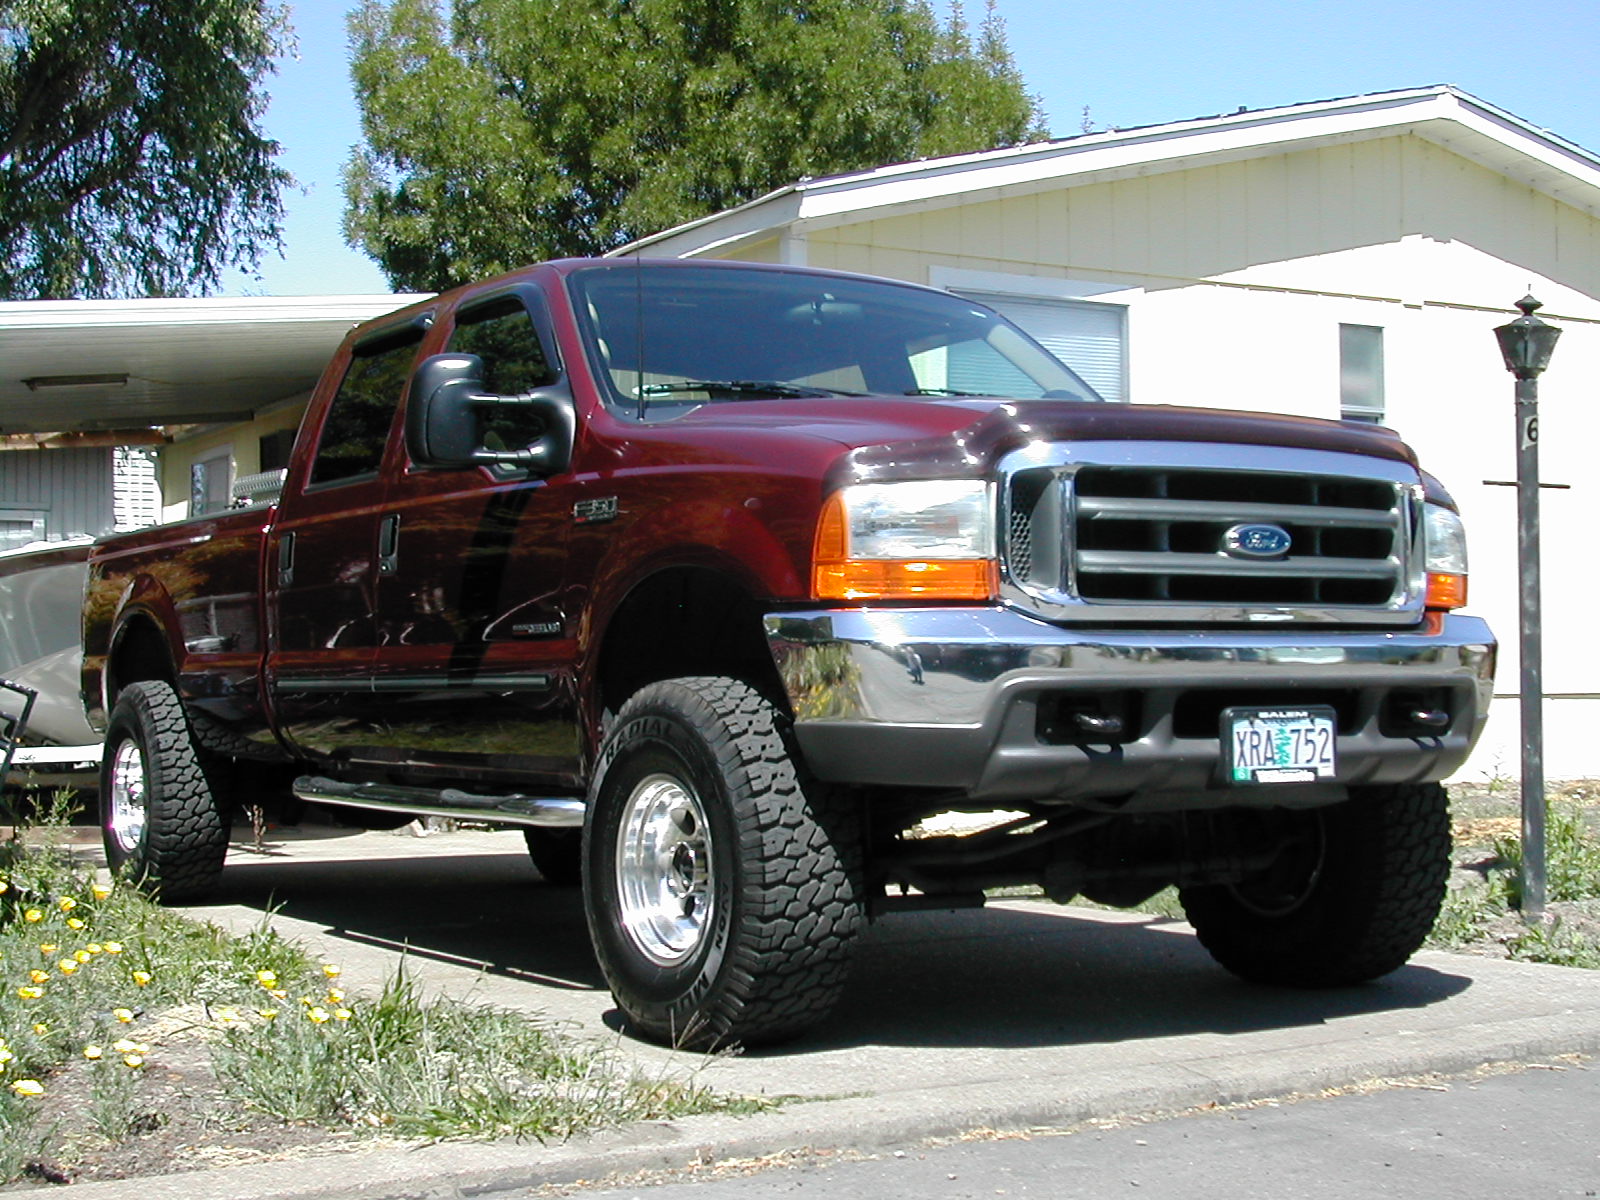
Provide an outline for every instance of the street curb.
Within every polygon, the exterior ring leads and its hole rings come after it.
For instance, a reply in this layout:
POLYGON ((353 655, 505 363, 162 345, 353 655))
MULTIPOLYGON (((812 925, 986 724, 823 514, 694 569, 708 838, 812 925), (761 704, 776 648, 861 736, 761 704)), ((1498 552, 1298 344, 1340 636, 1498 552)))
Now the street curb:
POLYGON ((1600 1052, 1600 1025, 1594 1013, 1570 1010, 1559 1015, 1472 1024, 1442 1032, 1389 1034, 1361 1042, 1337 1063, 1328 1062, 1327 1045, 1296 1048, 1277 1055, 1200 1059, 1081 1074, 1072 1078, 1023 1079, 977 1086, 962 1083, 883 1096, 859 1096, 791 1105, 780 1111, 744 1117, 709 1116, 634 1125, 558 1145, 454 1142, 404 1150, 378 1150, 72 1186, 70 1194, 83 1200, 351 1200, 456 1200, 554 1184, 591 1183, 613 1174, 681 1168, 797 1150, 878 1151, 981 1129, 1006 1130, 1070 1126, 1090 1119, 1169 1114, 1212 1103, 1227 1104, 1320 1091, 1385 1078, 1466 1072, 1487 1063, 1533 1061, 1562 1054, 1600 1052))

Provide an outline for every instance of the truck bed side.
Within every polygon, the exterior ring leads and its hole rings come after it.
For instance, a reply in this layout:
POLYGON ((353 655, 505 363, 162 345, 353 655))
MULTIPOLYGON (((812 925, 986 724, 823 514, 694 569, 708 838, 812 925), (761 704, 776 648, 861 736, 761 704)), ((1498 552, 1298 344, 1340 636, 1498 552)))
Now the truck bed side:
POLYGON ((91 552, 84 610, 83 695, 90 724, 102 731, 120 688, 136 680, 161 679, 174 684, 192 711, 230 737, 252 741, 269 751, 275 749, 262 700, 260 676, 264 647, 260 584, 263 547, 274 509, 260 505, 102 539, 91 552))

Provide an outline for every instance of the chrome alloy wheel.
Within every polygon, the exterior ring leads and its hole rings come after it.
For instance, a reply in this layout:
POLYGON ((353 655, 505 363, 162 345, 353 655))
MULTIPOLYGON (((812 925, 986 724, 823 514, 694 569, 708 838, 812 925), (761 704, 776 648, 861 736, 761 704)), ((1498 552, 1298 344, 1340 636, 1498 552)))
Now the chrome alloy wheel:
POLYGON ((631 941, 653 964, 673 968, 694 954, 710 926, 714 903, 710 832, 700 800, 675 777, 655 773, 638 782, 628 799, 622 815, 615 863, 621 923, 631 941))
POLYGON ((111 764, 108 804, 108 831, 123 853, 132 854, 138 850, 144 838, 147 824, 146 780, 142 752, 136 741, 126 739, 117 747, 111 764))

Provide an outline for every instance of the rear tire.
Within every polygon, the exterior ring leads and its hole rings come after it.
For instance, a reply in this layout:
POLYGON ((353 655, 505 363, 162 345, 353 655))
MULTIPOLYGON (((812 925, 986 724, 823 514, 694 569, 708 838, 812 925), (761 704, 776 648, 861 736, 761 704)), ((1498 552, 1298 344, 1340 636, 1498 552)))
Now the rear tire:
POLYGON ((220 876, 228 844, 229 822, 194 743, 182 702, 171 685, 161 681, 138 681, 122 690, 108 722, 100 784, 101 827, 109 867, 165 902, 194 900, 212 889, 220 876))
POLYGON ((582 875, 582 831, 578 828, 560 828, 526 827, 523 833, 530 859, 544 881, 552 886, 569 887, 579 885, 582 875))
POLYGON ((1276 814, 1289 826, 1286 846, 1272 867, 1238 883, 1180 888, 1179 897, 1201 943, 1219 963, 1238 976, 1255 982, 1300 987, 1334 987, 1364 982, 1398 969, 1424 942, 1436 919, 1445 894, 1451 848, 1447 795, 1440 784, 1352 788, 1352 799, 1333 807, 1276 814))
POLYGON ((604 745, 593 781, 583 843, 585 905, 593 944, 615 1000, 633 1029, 652 1039, 696 1049, 775 1042, 796 1036, 824 1019, 834 1006, 846 980, 850 950, 863 921, 859 839, 854 812, 823 789, 802 785, 772 705, 747 684, 721 677, 693 677, 648 684, 623 705, 604 745))

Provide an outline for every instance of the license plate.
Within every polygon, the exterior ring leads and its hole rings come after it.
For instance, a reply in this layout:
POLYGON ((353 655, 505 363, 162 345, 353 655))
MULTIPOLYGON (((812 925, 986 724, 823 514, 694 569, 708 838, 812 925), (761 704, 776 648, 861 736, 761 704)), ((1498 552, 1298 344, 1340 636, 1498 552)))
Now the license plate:
POLYGON ((1227 777, 1234 784, 1271 784, 1312 782, 1336 777, 1336 720, 1333 708, 1324 706, 1297 708, 1231 707, 1222 712, 1221 731, 1227 777))

